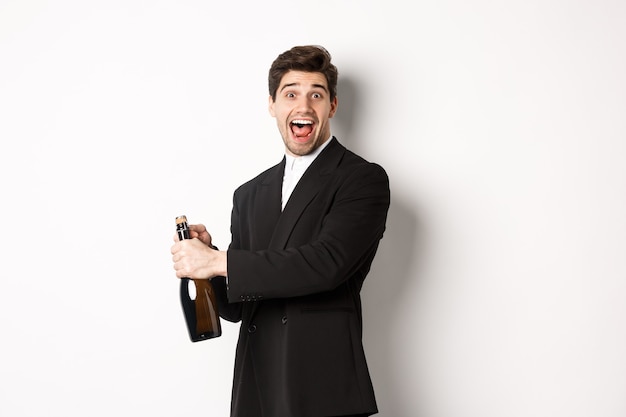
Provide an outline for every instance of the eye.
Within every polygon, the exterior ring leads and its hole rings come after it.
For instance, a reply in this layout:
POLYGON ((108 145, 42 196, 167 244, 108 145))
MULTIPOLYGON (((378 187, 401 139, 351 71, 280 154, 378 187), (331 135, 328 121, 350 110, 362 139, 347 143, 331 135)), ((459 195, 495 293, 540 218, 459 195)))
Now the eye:
POLYGON ((313 92, 312 97, 316 99, 322 98, 322 95, 319 93, 314 93, 313 92))
POLYGON ((286 97, 290 98, 294 98, 295 97, 295 93, 292 92, 288 92, 286 95, 286 97))

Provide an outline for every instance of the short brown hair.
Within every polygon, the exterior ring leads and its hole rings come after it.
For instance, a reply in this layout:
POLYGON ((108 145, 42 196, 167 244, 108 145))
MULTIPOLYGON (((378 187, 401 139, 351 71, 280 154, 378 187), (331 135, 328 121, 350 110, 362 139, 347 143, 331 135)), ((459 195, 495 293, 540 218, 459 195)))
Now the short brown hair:
POLYGON ((319 72, 323 74, 327 80, 331 101, 336 97, 337 93, 338 70, 331 62, 331 55, 325 48, 315 45, 309 45, 305 46, 296 46, 278 56, 273 62, 269 71, 269 93, 274 101, 275 100, 278 87, 283 76, 289 71, 319 72))

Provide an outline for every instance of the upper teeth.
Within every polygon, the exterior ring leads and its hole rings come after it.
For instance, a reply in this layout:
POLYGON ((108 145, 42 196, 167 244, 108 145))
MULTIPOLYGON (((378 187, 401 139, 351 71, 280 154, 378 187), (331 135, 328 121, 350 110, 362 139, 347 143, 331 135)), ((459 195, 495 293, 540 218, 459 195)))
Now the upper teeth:
POLYGON ((293 120, 292 123, 295 124, 303 125, 306 124, 312 124, 312 121, 308 120, 293 120))

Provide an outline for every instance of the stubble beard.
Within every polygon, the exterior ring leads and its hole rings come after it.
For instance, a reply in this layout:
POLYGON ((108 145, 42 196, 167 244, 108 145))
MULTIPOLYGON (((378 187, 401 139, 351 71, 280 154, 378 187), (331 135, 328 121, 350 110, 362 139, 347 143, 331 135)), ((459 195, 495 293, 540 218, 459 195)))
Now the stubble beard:
POLYGON ((288 142, 287 147, 290 153, 296 156, 304 156, 309 154, 316 150, 319 146, 318 141, 314 141, 302 146, 296 146, 295 144, 288 142))
POLYGON ((320 132, 316 132, 312 133, 314 136, 314 140, 310 141, 305 144, 298 144, 291 141, 291 132, 289 128, 286 133, 287 137, 286 139, 284 134, 283 136, 283 140, 288 151, 293 155, 298 156, 304 156, 309 154, 313 152, 321 146, 322 142, 320 138, 320 132))

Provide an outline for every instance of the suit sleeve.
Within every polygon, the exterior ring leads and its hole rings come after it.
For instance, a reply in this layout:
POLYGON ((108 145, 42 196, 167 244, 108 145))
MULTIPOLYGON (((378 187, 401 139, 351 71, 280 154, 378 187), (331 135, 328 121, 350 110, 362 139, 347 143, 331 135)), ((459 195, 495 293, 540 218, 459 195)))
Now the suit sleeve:
MULTIPOLYGON (((228 299, 228 292, 227 277, 214 277, 211 281, 217 298, 219 315, 226 320, 233 322, 237 322, 241 320, 242 316, 242 303, 230 303, 228 299)), ((232 238, 230 247, 237 247, 239 240, 240 242, 239 234, 231 228, 232 238)), ((237 208, 234 204, 231 216, 234 222, 238 216, 237 212, 237 208)))
MULTIPOLYGON (((249 251, 237 249, 236 243, 228 251, 229 287, 227 294, 230 303, 260 299, 294 297, 330 291, 353 276, 365 277, 384 232, 387 214, 390 202, 389 182, 386 172, 378 164, 366 163, 352 170, 337 188, 329 203, 304 210, 302 223, 309 224, 315 222, 319 225, 312 234, 309 229, 298 230, 298 224, 292 233, 293 240, 305 243, 280 250, 249 251), (307 234, 306 238, 297 233, 307 234)), ((233 235, 233 242, 237 243, 237 236, 233 235)))

